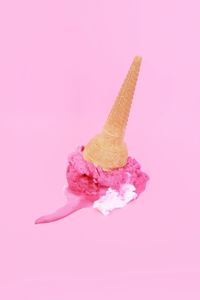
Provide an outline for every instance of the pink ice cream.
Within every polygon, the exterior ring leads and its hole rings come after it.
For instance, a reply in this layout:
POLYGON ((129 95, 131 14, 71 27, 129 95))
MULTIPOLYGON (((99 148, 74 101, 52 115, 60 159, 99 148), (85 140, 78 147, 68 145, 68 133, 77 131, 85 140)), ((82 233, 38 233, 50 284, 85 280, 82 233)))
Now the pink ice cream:
POLYGON ((114 169, 111 171, 105 171, 100 167, 96 166, 92 163, 87 161, 83 158, 83 154, 84 146, 82 146, 68 156, 68 164, 66 172, 66 176, 68 184, 66 190, 67 204, 53 213, 42 217, 36 220, 36 223, 48 223, 63 218, 80 209, 85 207, 92 206, 93 202, 105 194, 109 188, 120 192, 120 189, 123 184, 133 184, 136 189, 137 196, 145 190, 146 184, 149 178, 148 175, 143 172, 138 162, 129 156, 125 167, 114 169))
POLYGON ((88 195, 96 195, 97 197, 106 191, 110 187, 116 190, 119 190, 121 185, 125 183, 129 183, 133 184, 136 188, 137 195, 138 194, 145 190, 146 183, 148 179, 148 175, 141 171, 141 168, 138 162, 134 158, 129 157, 125 166, 121 168, 114 169, 111 171, 105 171, 100 167, 96 166, 92 163, 84 160, 83 155, 84 146, 79 148, 69 156, 69 162, 66 174, 68 183, 71 190, 77 193, 82 193, 88 195))

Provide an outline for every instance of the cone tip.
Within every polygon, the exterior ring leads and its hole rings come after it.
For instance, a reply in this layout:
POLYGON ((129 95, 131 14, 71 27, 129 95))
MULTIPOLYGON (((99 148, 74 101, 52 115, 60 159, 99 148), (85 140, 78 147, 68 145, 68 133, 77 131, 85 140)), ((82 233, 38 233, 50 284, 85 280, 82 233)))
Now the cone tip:
POLYGON ((140 64, 141 64, 142 58, 142 56, 138 55, 136 55, 134 59, 134 62, 140 64))

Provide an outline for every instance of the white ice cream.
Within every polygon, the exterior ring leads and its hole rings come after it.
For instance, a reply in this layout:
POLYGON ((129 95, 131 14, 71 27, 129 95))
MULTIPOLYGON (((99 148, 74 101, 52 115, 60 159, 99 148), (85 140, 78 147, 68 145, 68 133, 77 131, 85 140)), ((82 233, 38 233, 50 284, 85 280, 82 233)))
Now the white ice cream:
POLYGON ((94 202, 93 207, 94 208, 98 209, 102 214, 107 215, 113 210, 117 208, 121 208, 127 205, 129 202, 137 197, 137 193, 135 191, 136 189, 134 185, 130 184, 126 184, 122 185, 120 190, 119 192, 111 188, 108 189, 105 195, 101 197, 97 200, 94 202))

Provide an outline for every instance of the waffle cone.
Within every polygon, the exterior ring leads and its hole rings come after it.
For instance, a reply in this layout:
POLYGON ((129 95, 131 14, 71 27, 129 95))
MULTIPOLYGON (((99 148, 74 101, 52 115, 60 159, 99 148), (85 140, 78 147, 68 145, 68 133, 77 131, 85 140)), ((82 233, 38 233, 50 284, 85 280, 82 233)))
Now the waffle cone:
POLYGON ((116 168, 122 167, 126 164, 128 156, 128 150, 126 145, 124 141, 124 137, 125 131, 127 124, 137 80, 141 63, 141 57, 136 56, 121 87, 120 91, 117 97, 109 114, 105 124, 101 133, 95 136, 86 146, 84 150, 84 158, 98 166, 102 167, 105 170, 110 170, 116 168))

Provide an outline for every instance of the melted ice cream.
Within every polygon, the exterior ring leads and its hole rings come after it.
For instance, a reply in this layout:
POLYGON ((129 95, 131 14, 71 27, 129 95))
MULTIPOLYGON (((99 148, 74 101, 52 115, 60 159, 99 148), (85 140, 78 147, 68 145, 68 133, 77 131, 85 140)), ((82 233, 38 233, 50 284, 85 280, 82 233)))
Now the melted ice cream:
POLYGON ((136 199, 137 195, 135 186, 132 184, 123 184, 120 189, 119 191, 109 188, 108 189, 105 195, 100 197, 100 198, 93 203, 93 208, 95 208, 99 210, 102 214, 107 215, 113 210, 117 208, 121 208, 127 205, 131 200, 136 199))

